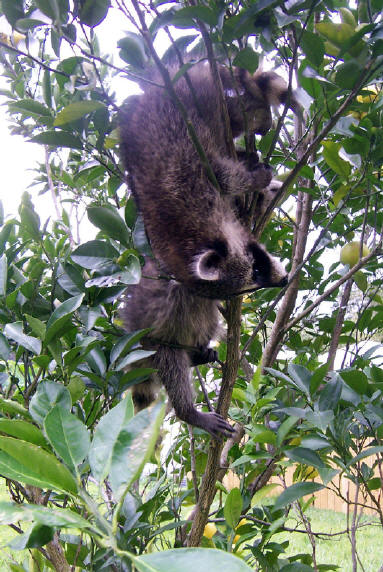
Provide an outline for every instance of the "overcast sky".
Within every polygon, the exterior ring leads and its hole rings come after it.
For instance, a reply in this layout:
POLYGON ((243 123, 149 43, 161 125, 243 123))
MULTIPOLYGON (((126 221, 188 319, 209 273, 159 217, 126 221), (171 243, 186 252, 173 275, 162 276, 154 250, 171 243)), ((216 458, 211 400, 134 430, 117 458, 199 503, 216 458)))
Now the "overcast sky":
MULTIPOLYGON (((9 120, 6 113, 5 97, 0 96, 0 128, 1 152, 0 160, 1 170, 1 177, 0 196, 6 215, 16 215, 22 193, 26 190, 31 193, 35 205, 42 221, 51 216, 54 211, 52 201, 49 193, 45 193, 42 197, 39 197, 35 188, 27 189, 35 175, 31 170, 35 169, 38 162, 44 162, 44 149, 40 144, 30 143, 20 136, 10 135, 9 130, 9 120)), ((115 64, 124 67, 124 62, 118 58, 117 40, 124 36, 124 31, 129 28, 128 24, 115 9, 111 9, 108 14, 107 20, 95 29, 101 45, 101 53, 114 54, 115 64)), ((134 85, 125 78, 115 77, 113 81, 113 88, 117 95, 117 104, 121 103, 134 89, 134 85)), ((11 28, 3 16, 0 20, 0 33, 11 34, 11 28)), ((8 89, 5 79, 0 76, 0 88, 8 89)), ((44 19, 43 14, 40 19, 44 19)), ((72 55, 71 51, 68 55, 72 55)))

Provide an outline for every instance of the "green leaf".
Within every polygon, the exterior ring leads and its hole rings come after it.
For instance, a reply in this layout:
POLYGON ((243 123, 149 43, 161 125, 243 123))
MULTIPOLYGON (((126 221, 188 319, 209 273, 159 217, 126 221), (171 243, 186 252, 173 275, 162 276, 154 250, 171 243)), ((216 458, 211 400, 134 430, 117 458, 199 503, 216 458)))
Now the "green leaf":
POLYGON ((129 247, 130 243, 131 233, 123 219, 119 215, 117 210, 111 207, 91 206, 87 208, 87 214, 90 222, 103 231, 109 236, 120 242, 125 246, 129 247))
POLYGON ((106 16, 110 6, 110 0, 85 0, 81 5, 79 12, 79 18, 82 24, 84 24, 90 27, 94 27, 98 25, 103 21, 106 16))
POLYGON ((80 138, 66 131, 57 130, 55 131, 46 131, 39 134, 31 138, 29 141, 55 147, 65 147, 82 150, 83 146, 82 142, 80 138))
POLYGON ((24 229, 31 235, 31 237, 38 241, 41 241, 40 228, 39 230, 40 225, 40 221, 39 217, 33 208, 23 203, 20 208, 20 214, 21 224, 24 229))
POLYGON ((2 10, 6 18, 13 28, 15 27, 16 21, 24 17, 23 0, 1 0, 1 6, 2 10))
POLYGON ((35 524, 25 533, 17 536, 8 543, 8 546, 13 550, 21 550, 39 547, 44 545, 53 540, 54 534, 55 533, 54 529, 45 525, 35 524))
POLYGON ((151 356, 151 355, 155 354, 155 351, 145 350, 136 350, 131 352, 117 363, 115 367, 115 371, 120 371, 126 368, 126 366, 130 364, 146 358, 151 356))
POLYGON ((0 473, 6 477, 23 483, 42 488, 50 488, 75 494, 77 490, 76 482, 67 468, 63 465, 52 455, 34 444, 19 440, 12 437, 0 436, 0 473))
POLYGON ((115 498, 120 499, 125 492, 139 476, 145 464, 150 457, 154 449, 160 427, 165 414, 166 404, 159 402, 152 406, 141 411, 126 423, 122 428, 114 444, 112 453, 109 477, 111 487, 113 491, 115 498))
POLYGON ((89 460, 93 477, 101 483, 109 473, 112 459, 113 449, 119 435, 123 428, 132 417, 134 411, 130 393, 125 399, 103 416, 96 428, 89 453, 89 460))
POLYGON ((323 141, 322 144, 324 149, 323 152, 323 157, 326 162, 329 166, 332 169, 339 175, 344 178, 348 177, 350 173, 351 167, 349 163, 340 158, 339 153, 341 147, 341 143, 336 143, 332 141, 323 141))
POLYGON ((51 82, 50 71, 45 69, 43 77, 43 94, 44 100, 49 109, 52 107, 52 87, 51 82))
POLYGON ((4 329, 4 333, 7 337, 12 339, 18 344, 35 354, 40 354, 41 350, 41 341, 35 337, 29 336, 23 333, 23 326, 22 322, 14 322, 6 325, 4 329))
POLYGON ((144 336, 150 331, 150 327, 145 329, 139 330, 126 335, 122 336, 119 340, 113 347, 110 354, 110 361, 112 365, 119 357, 124 357, 130 348, 135 344, 144 336))
POLYGON ((363 292, 367 291, 368 286, 368 282, 366 274, 361 270, 357 272, 353 275, 353 277, 354 281, 359 289, 363 292))
POLYGON ((72 404, 70 393, 65 386, 55 382, 49 381, 44 381, 38 385, 37 391, 31 400, 29 409, 33 419, 42 426, 45 417, 56 404, 67 411, 70 411, 72 404))
POLYGON ((329 382, 327 382, 325 386, 320 393, 318 405, 321 412, 330 411, 328 410, 334 411, 336 408, 340 399, 342 390, 342 382, 336 374, 333 379, 329 382))
POLYGON ((143 38, 137 34, 133 32, 127 32, 124 38, 120 39, 117 43, 118 48, 120 48, 120 58, 127 63, 135 67, 140 68, 144 68, 147 60, 143 38))
POLYGON ((326 467, 322 460, 316 452, 311 450, 304 447, 295 447, 294 449, 286 450, 285 453, 288 458, 299 463, 319 468, 326 467))
MULTIPOLYGON (((293 563, 283 566, 280 570, 280 572, 313 572, 314 569, 310 566, 302 563, 300 562, 293 562, 293 563)), ((335 569, 338 567, 332 567, 329 569, 335 569)), ((318 570, 322 570, 322 568, 318 568, 318 570)), ((323 568, 326 570, 327 570, 327 568, 323 568)))
POLYGON ((309 494, 313 494, 318 491, 323 489, 324 485, 318 483, 306 482, 300 482, 292 485, 283 491, 281 495, 277 499, 274 505, 274 509, 276 510, 280 509, 305 496, 309 494))
POLYGON ((361 460, 363 459, 383 452, 383 446, 374 446, 366 448, 363 452, 362 452, 354 457, 352 459, 346 466, 349 467, 356 464, 357 463, 361 460))
POLYGON ((354 29, 350 25, 345 23, 339 24, 332 22, 326 21, 328 22, 320 22, 316 24, 316 29, 332 43, 336 46, 341 47, 348 40, 352 37, 354 33, 354 29))
POLYGON ((90 524, 82 517, 76 513, 68 509, 63 509, 58 507, 50 508, 38 505, 28 504, 20 504, 5 502, 0 502, 0 524, 14 524, 20 521, 28 522, 32 521, 52 527, 78 528, 82 529, 89 528, 90 524))
POLYGON ((80 307, 84 297, 84 293, 69 299, 64 302, 53 312, 48 321, 46 327, 45 343, 48 344, 53 339, 61 336, 67 328, 68 322, 70 324, 73 313, 80 307))
POLYGON ((224 516, 225 520, 230 527, 234 530, 238 523, 242 512, 243 506, 243 502, 241 494, 239 488, 233 488, 227 496, 224 508, 224 516))
POLYGON ((0 358, 6 361, 8 360, 10 356, 11 350, 9 343, 6 337, 1 333, 0 334, 0 358))
POLYGON ((243 560, 229 553, 220 550, 205 548, 178 548, 139 556, 134 558, 134 566, 141 572, 195 572, 198 570, 202 572, 209 570, 213 571, 248 572, 253 569, 248 566, 243 560))
POLYGON ((280 447, 287 436, 290 432, 292 428, 296 426, 299 420, 299 417, 291 416, 286 419, 285 419, 278 429, 276 439, 276 447, 280 447))
POLYGON ((87 269, 96 269, 106 263, 117 258, 119 254, 117 250, 112 247, 109 243, 99 240, 93 240, 81 245, 72 253, 71 258, 80 266, 87 269))
POLYGON ((63 265, 59 263, 57 270, 57 280, 61 287, 67 292, 73 296, 78 295, 86 291, 85 284, 83 277, 80 271, 74 266, 68 263, 63 265))
POLYGON ((172 23, 174 26, 181 27, 194 28, 195 24, 193 20, 198 19, 212 27, 216 25, 218 20, 217 19, 218 13, 210 8, 202 5, 196 6, 187 6, 175 12, 172 23))
POLYGON ((28 419, 32 418, 28 410, 27 410, 20 404, 16 401, 14 401, 0 397, 0 410, 11 415, 20 415, 28 419))
POLYGON ((361 395, 366 395, 368 387, 368 379, 365 373, 361 371, 351 370, 347 371, 343 371, 339 372, 340 377, 344 380, 346 384, 350 387, 357 393, 361 395))
POLYGON ((85 425, 74 415, 57 405, 46 416, 44 422, 44 428, 47 436, 52 446, 57 454, 70 469, 76 470, 77 466, 84 460, 88 452, 90 445, 90 439, 88 431, 85 425))
POLYGON ((301 365, 290 363, 288 366, 288 372, 296 386, 307 395, 311 394, 310 393, 310 385, 311 373, 308 369, 301 365))
POLYGON ((0 296, 4 296, 6 294, 7 276, 8 267, 7 258, 4 252, 0 258, 0 296))
POLYGON ((8 104, 11 112, 19 112, 41 116, 46 117, 50 117, 51 113, 50 109, 45 105, 35 100, 31 99, 22 99, 24 100, 19 100, 8 104))
POLYGON ((301 41, 301 46, 308 59, 314 66, 318 68, 322 63, 325 51, 325 47, 323 39, 319 35, 304 29, 301 41))
POLYGON ((98 101, 89 100, 85 100, 72 103, 65 107, 57 114, 54 122, 54 126, 58 127, 79 119, 86 115, 95 111, 99 109, 105 108, 104 104, 98 101))
POLYGON ((58 2, 57 0, 35 0, 37 6, 41 11, 42 12, 52 20, 54 21, 58 21, 60 16, 60 12, 58 2))
POLYGON ((238 52, 233 61, 234 66, 245 69, 251 73, 254 73, 258 67, 259 63, 259 55, 249 46, 248 46, 238 52))
POLYGON ((359 78, 362 71, 362 69, 358 62, 354 60, 348 61, 341 65, 338 69, 335 77, 335 81, 341 88, 351 90, 354 86, 359 78))
POLYGON ((35 334, 43 341, 44 341, 46 329, 45 323, 38 319, 26 313, 25 316, 34 334, 35 334))
POLYGON ((47 443, 40 429, 39 429, 33 424, 23 420, 17 419, 12 419, 0 418, 0 433, 3 433, 40 446, 45 447, 47 443))

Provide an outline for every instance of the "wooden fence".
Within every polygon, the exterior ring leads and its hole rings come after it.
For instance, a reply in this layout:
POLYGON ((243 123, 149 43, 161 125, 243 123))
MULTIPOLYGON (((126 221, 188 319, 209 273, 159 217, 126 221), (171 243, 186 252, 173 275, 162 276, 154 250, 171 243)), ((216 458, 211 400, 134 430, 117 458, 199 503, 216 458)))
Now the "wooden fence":
MULTIPOLYGON (((315 493, 313 506, 320 509, 325 509, 343 513, 347 513, 348 500, 343 500, 334 492, 328 488, 326 488, 315 493)), ((348 509, 353 512, 356 495, 356 486, 349 480, 342 476, 336 476, 332 481, 340 491, 344 499, 349 499, 352 504, 348 509)), ((360 491, 356 502, 364 504, 363 513, 371 515, 377 515, 376 506, 375 507, 369 498, 365 499, 360 491)), ((223 479, 224 486, 229 490, 235 487, 240 487, 240 482, 238 476, 230 470, 223 479)), ((282 493, 283 485, 278 477, 274 477, 269 481, 278 485, 269 495, 274 495, 282 493)), ((293 475, 295 470, 294 466, 288 468, 285 474, 285 481, 287 486, 293 485, 293 475)), ((374 496, 383 511, 383 483, 380 489, 373 491, 374 496)), ((315 482, 321 482, 319 478, 315 478, 315 482)))

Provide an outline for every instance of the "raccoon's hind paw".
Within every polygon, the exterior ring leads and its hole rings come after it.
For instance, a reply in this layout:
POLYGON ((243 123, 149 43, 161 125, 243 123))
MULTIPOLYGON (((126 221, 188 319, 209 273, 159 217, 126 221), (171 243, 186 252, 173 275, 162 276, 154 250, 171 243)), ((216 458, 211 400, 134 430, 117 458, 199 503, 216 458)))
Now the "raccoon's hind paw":
POLYGON ((199 426, 211 434, 215 438, 220 440, 223 437, 230 437, 236 432, 234 428, 219 414, 215 412, 208 413, 200 413, 199 426))

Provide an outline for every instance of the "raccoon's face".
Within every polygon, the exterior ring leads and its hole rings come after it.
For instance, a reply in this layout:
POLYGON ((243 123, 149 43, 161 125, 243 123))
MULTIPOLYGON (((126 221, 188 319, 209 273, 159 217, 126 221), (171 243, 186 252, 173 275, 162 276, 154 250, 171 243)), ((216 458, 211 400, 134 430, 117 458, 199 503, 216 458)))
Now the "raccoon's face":
POLYGON ((246 291, 253 291, 261 288, 272 287, 280 287, 287 284, 288 278, 286 271, 278 260, 271 256, 261 245, 251 238, 243 246, 242 252, 236 252, 223 240, 214 241, 210 248, 206 249, 195 257, 193 270, 194 278, 188 286, 194 291, 201 296, 220 299, 234 296, 246 291))

